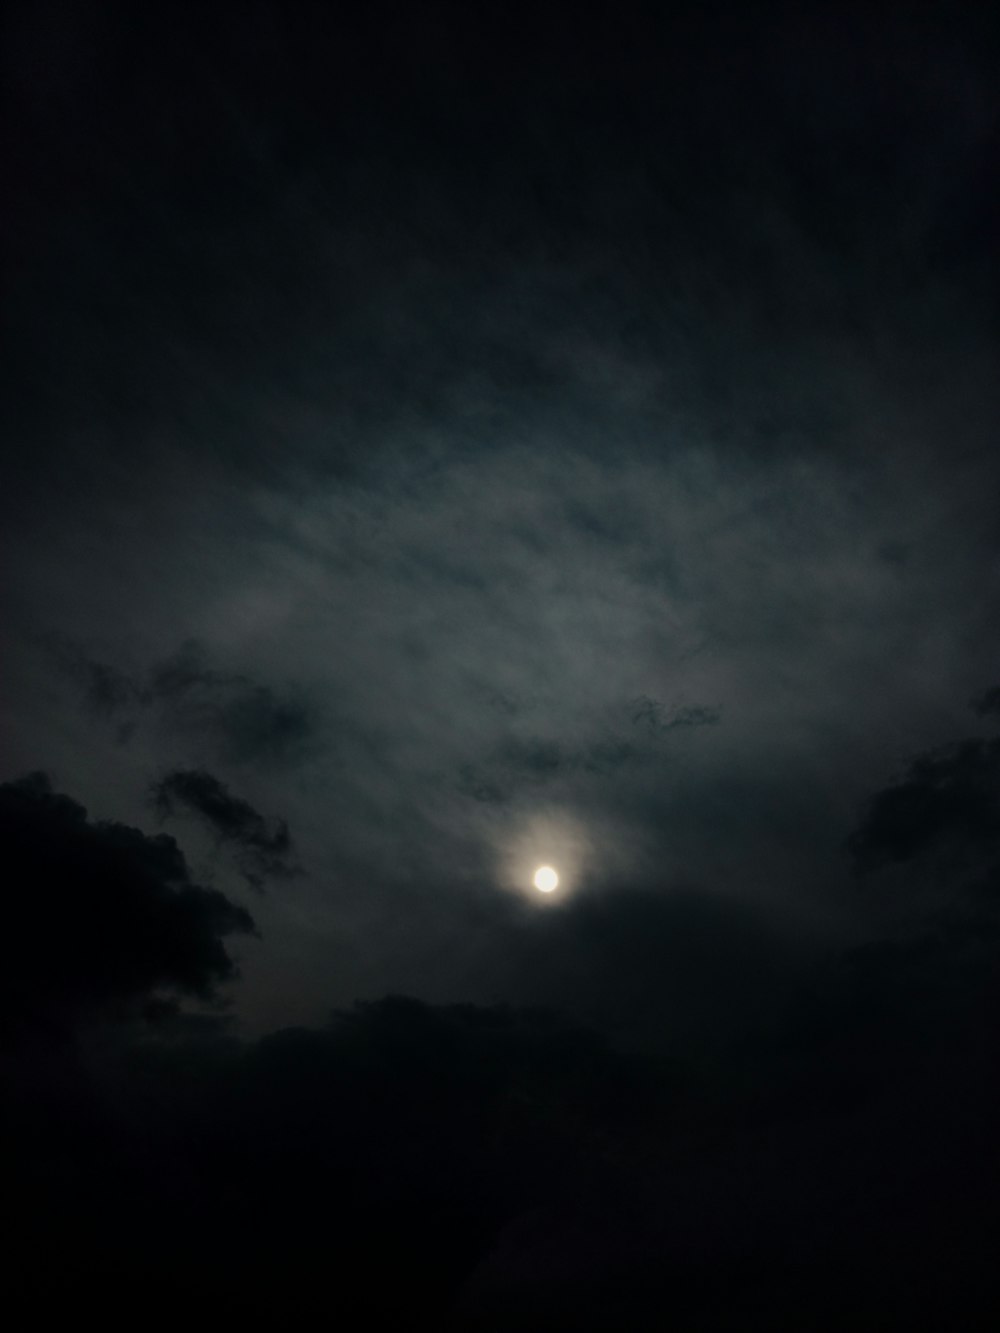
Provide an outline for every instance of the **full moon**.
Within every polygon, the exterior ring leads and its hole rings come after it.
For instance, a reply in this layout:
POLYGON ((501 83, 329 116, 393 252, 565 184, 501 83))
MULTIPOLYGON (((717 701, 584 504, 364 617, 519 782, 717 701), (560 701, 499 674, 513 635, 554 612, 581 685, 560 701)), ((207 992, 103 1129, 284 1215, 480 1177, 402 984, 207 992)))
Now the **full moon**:
POLYGON ((555 870, 551 866, 543 865, 536 870, 534 877, 534 885, 540 892, 550 893, 558 886, 559 878, 555 870))

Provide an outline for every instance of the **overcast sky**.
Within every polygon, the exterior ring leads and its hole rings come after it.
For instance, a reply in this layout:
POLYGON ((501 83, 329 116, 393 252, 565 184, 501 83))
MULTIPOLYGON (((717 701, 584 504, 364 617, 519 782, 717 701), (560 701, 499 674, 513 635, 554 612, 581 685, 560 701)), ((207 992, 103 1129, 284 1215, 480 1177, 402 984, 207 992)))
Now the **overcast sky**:
POLYGON ((13 1264, 31 1299, 151 1324, 150 1291, 185 1321, 303 1325, 480 1330, 973 1329, 995 1281, 1000 903, 1000 216, 997 22, 988 5, 626 4, 564 16, 544 4, 184 5, 37 0, 13 7, 4 31, 4 383, 0 457, 0 1163, 19 1237, 13 1264), (542 864, 561 877, 551 895, 532 886, 542 864))
POLYGON ((968 705, 998 680, 996 86, 977 24, 810 15, 578 26, 464 18, 418 7, 389 23, 376 7, 357 23, 259 4, 201 17, 153 9, 126 26, 108 5, 25 6, 7 36, 19 131, 12 162, 11 411, 5 431, 2 776, 41 770, 94 816, 177 837, 197 874, 252 910, 261 937, 240 943, 235 1008, 255 1029, 320 1018, 337 1002, 399 990, 429 999, 587 1001, 575 940, 589 912, 628 920, 640 901, 654 903, 669 973, 698 914, 734 912, 798 947, 883 929, 842 848, 866 800, 920 752, 983 729, 968 705), (206 772, 270 827, 284 819, 294 853, 254 877, 196 804, 151 802, 150 789, 173 773, 206 772), (563 875, 552 902, 530 888, 542 861, 563 875))

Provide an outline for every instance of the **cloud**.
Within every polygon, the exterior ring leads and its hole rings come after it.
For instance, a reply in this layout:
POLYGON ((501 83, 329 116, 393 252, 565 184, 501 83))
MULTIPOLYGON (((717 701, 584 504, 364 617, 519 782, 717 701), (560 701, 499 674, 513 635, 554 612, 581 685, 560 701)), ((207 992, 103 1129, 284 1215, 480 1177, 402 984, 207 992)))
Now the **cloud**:
POLYGON ((224 784, 204 769, 174 770, 152 785, 151 794, 153 805, 163 817, 185 809, 199 816, 219 838, 235 846, 241 872, 254 887, 261 888, 265 879, 272 877, 287 877, 297 871, 291 860, 292 841, 287 824, 282 819, 270 823, 248 802, 232 795, 224 784))
POLYGON ((42 643, 52 655, 61 671, 81 689, 83 706, 89 713, 105 722, 117 721, 117 738, 120 744, 127 742, 135 732, 137 714, 152 703, 150 692, 127 673, 107 663, 91 657, 80 644, 64 636, 48 633, 40 636, 42 643))
POLYGON ((287 1028, 246 1043, 210 1031, 152 1032, 89 1053, 85 1069, 18 1088, 2 1147, 8 1200, 24 1221, 14 1239, 17 1274, 51 1272, 54 1257, 76 1301, 99 1294, 106 1312, 153 1288, 162 1305, 245 1313, 275 1310, 296 1317, 331 1303, 351 1325, 465 1309, 456 1327, 608 1328, 616 1311, 630 1328, 660 1327, 667 1305, 679 1327, 746 1328, 751 1309, 767 1327, 796 1327, 834 1289, 849 1307, 874 1291, 899 1318, 886 1327, 911 1327, 933 1283, 964 1316, 974 1305, 976 1275, 993 1272, 989 1241, 974 1242, 992 1207, 991 1174, 984 1170, 985 1119, 964 1122, 965 1099, 944 1120, 913 1078, 896 1087, 878 1071, 900 1034, 892 1020, 866 1025, 899 971, 872 954, 880 995, 869 1004, 860 985, 799 1024, 800 1043, 751 1047, 743 1063, 704 1068, 622 1053, 592 1031, 540 1008, 426 1003, 400 994, 354 1004, 320 1028, 287 1028), (841 1086, 851 1080, 890 1095, 884 1110, 841 1086))
MULTIPOLYGON (((795 1327, 831 1280, 845 1281, 851 1302, 884 1277, 886 1241, 907 1281, 903 1310, 921 1302, 918 1257, 929 1243, 945 1255, 934 1276, 951 1287, 956 1271, 991 1271, 992 1257, 963 1242, 990 1215, 991 1193, 982 1169, 991 1092, 981 1098, 992 960, 978 927, 957 921, 949 939, 878 940, 842 953, 813 953, 752 905, 694 890, 644 894, 619 887, 533 921, 514 942, 534 1006, 428 1002, 397 994, 340 1008, 324 1026, 286 1028, 249 1042, 182 1013, 155 992, 170 985, 128 990, 147 1018, 56 1069, 28 1069, 10 1106, 3 1151, 10 1199, 21 1218, 17 1271, 36 1275, 56 1258, 72 1289, 126 1305, 151 1286, 183 1304, 197 1291, 203 1309, 277 1309, 298 1318, 322 1301, 394 1320, 427 1309, 469 1311, 471 1327, 610 1327, 615 1311, 637 1329, 649 1304, 720 1327, 745 1327, 747 1269, 754 1300, 795 1327), (947 1087, 934 1087, 939 1058, 947 1058, 947 1087), (807 1290, 788 1289, 789 1263, 807 1290), (251 1292, 239 1275, 259 1272, 251 1292)), ((184 865, 174 842, 88 821, 81 807, 37 777, 0 789, 1 804, 15 800, 16 827, 42 821, 46 848, 62 844, 87 889, 86 836, 176 880, 184 865)), ((276 830, 208 773, 171 772, 163 795, 250 844, 276 839, 276 830)), ((162 940, 163 917, 139 931, 116 899, 100 920, 101 937, 162 940)), ((60 988, 73 955, 61 951, 47 970, 46 989, 60 988)), ((36 914, 57 927, 50 896, 36 914)))
POLYGON ((770 1029, 805 980, 818 952, 816 946, 784 936, 779 922, 756 905, 700 887, 672 886, 641 890, 619 885, 614 892, 586 894, 528 926, 520 943, 521 980, 541 1003, 564 1006, 582 1021, 615 1034, 615 1038, 660 1051, 707 1051, 770 1029))
POLYGON ((891 863, 907 862, 927 851, 945 846, 991 850, 1000 836, 1000 739, 968 739, 914 758, 905 777, 873 797, 858 829, 849 837, 847 845, 858 871, 864 872, 891 863))
POLYGON ((133 704, 146 702, 148 697, 122 672, 107 664, 86 658, 82 653, 75 653, 67 662, 68 668, 84 687, 86 704, 96 714, 103 717, 111 717, 133 704))
POLYGON ((17 1255, 30 1272, 57 1254, 61 1280, 78 1293, 101 1289, 107 1306, 123 1296, 123 1283, 153 1280, 167 1302, 189 1284, 203 1300, 222 1299, 230 1310, 251 1304, 298 1315, 319 1298, 334 1302, 342 1315, 363 1304, 367 1315, 447 1299, 507 1219, 553 1191, 580 1193, 602 1178, 617 1143, 646 1123, 669 1118, 675 1090, 653 1070, 553 1014, 501 1006, 432 1006, 398 995, 339 1011, 323 1028, 289 1028, 243 1044, 210 1032, 153 1030, 92 1052, 86 1070, 64 1069, 58 1086, 43 1078, 19 1092, 2 1144, 8 1205, 27 1211, 17 1255))
MULTIPOLYGON (((3 651, 3 752, 73 774, 93 808, 112 809, 143 773, 221 772, 265 811, 287 809, 311 866, 300 900, 260 906, 283 918, 245 1011, 264 1025, 399 987, 458 995, 477 958, 517 934, 497 993, 589 1007, 623 1032, 718 1047, 744 1036, 680 1135, 609 1130, 599 1097, 614 1101, 622 1073, 591 1052, 592 1079, 540 1024, 398 1003, 210 1055, 202 1044, 145 1045, 104 1109, 52 1097, 45 1117, 26 1115, 9 1154, 39 1145, 33 1187, 22 1192, 40 1237, 64 1225, 65 1245, 22 1243, 71 1290, 97 1248, 95 1293, 117 1295, 123 1253, 138 1279, 132 1320, 171 1292, 209 1323, 191 1271, 271 1324, 367 1323, 390 1287, 411 1295, 472 1265, 524 1208, 541 1210, 534 1238, 514 1256, 511 1285, 545 1295, 589 1272, 630 1235, 628 1209, 595 1206, 578 1230, 571 1125, 595 1124, 621 1154, 648 1147, 651 1169, 621 1191, 640 1213, 652 1194, 672 1224, 649 1234, 659 1327, 969 1326, 962 1283, 945 1311, 919 1308, 976 1243, 974 1185, 941 1204, 927 1180, 950 1152, 995 1194, 994 1114, 927 1127, 923 1097, 896 1096, 870 1152, 835 1118, 835 1083, 892 1067, 898 1004, 909 1042, 921 1036, 966 955, 874 940, 833 982, 798 1048, 825 1074, 811 1100, 828 1114, 803 1151, 771 1018, 797 993, 805 953, 790 922, 861 932, 875 894, 843 895, 833 851, 867 775, 906 745, 928 751, 946 699, 965 698, 996 659, 996 83, 987 31, 920 18, 843 21, 842 6, 784 6, 781 21, 715 16, 489 29, 476 7, 388 23, 380 8, 247 6, 245 19, 165 8, 121 25, 117 6, 34 6, 12 45, 23 138, 12 184, 16 423, 2 480, 5 626, 37 618, 106 648, 77 669, 77 692, 130 750, 103 753, 31 660, 3 651), (510 930, 495 929, 505 845, 562 816, 590 841, 578 898, 510 930), (660 697, 719 701, 726 727, 681 731, 660 697), (688 1286, 730 1306, 687 1318, 676 1256, 702 1237, 688 1286), (732 1085, 766 1086, 785 1119, 752 1119, 732 1085), (893 1200, 880 1194, 900 1138, 919 1146, 893 1200), (276 771, 322 748, 321 762, 279 796, 276 771), (883 1321, 877 1296, 896 1285, 918 1317, 883 1321), (787 907, 783 939, 755 903, 787 907), (344 1309, 345 1288, 368 1298, 369 1319, 344 1309)), ((921 851, 993 846, 984 794, 992 790, 987 749, 940 752, 874 800, 857 839, 859 861, 889 859, 907 883, 921 851)), ((227 791, 174 808, 263 833, 227 791)), ((597 1304, 563 1323, 639 1329, 641 1321, 597 1304)))
POLYGON ((196 639, 185 640, 175 653, 157 662, 144 674, 134 675, 90 656, 79 643, 50 635, 45 639, 63 671, 82 687, 85 706, 100 719, 119 719, 119 740, 129 740, 141 717, 152 713, 164 728, 190 736, 211 737, 219 757, 236 764, 285 763, 301 758, 315 740, 317 717, 314 707, 294 690, 280 691, 240 673, 220 671, 211 666, 207 649, 196 639))
POLYGON ((191 733, 214 733, 221 756, 234 763, 282 763, 299 758, 313 739, 316 720, 314 711, 305 700, 292 692, 280 692, 241 673, 220 672, 209 665, 207 649, 196 640, 186 640, 174 655, 154 665, 147 676, 149 693, 172 723, 191 733))
POLYGON ((676 730, 712 725, 719 721, 721 710, 703 705, 671 708, 645 695, 630 702, 626 709, 615 708, 603 731, 596 725, 590 738, 567 740, 509 731, 496 745, 491 755, 480 764, 463 764, 459 771, 458 791, 482 803, 505 804, 523 788, 538 788, 575 777, 609 778, 626 766, 643 764, 655 756, 657 744, 676 730), (628 726, 621 715, 627 716, 628 726))
POLYGON ((631 703, 630 710, 633 724, 657 736, 662 736, 676 729, 717 724, 721 715, 719 708, 701 705, 687 706, 670 709, 660 701, 646 696, 640 696, 631 703))
POLYGON ((252 916, 220 893, 194 884, 182 853, 172 837, 153 837, 119 823, 89 821, 85 808, 54 790, 44 773, 0 785, 0 855, 3 859, 4 958, 0 988, 3 1010, 16 1026, 71 1022, 79 1015, 130 1007, 162 990, 207 1001, 217 997, 219 986, 234 979, 238 969, 223 943, 226 936, 254 932, 252 916))
POLYGON ((1000 685, 986 691, 972 702, 972 706, 977 715, 984 716, 1000 712, 1000 685))

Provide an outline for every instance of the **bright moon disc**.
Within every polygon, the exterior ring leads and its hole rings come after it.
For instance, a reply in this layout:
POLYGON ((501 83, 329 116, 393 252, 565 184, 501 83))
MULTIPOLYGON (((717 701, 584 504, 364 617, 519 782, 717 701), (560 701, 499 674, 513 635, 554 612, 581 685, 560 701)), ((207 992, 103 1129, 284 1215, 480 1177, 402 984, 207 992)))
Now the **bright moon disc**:
POLYGON ((558 886, 559 880, 558 875, 554 869, 549 866, 541 866, 536 871, 534 877, 534 884, 536 888, 542 892, 548 893, 553 891, 558 886))

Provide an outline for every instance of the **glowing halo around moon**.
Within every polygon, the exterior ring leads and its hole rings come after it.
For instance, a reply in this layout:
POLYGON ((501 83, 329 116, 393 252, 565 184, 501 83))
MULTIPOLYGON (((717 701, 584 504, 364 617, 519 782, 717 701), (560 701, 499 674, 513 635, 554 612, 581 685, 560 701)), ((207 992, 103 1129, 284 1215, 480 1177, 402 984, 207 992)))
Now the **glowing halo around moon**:
POLYGON ((550 866, 542 865, 535 872, 533 881, 534 885, 540 892, 551 893, 558 887, 559 877, 556 871, 550 866))
POLYGON ((488 831, 496 853, 496 887, 519 897, 529 912, 545 914, 568 907, 586 887, 585 868, 593 865, 598 852, 591 830, 573 815, 561 809, 544 807, 536 811, 518 816, 515 822, 499 821, 488 831))

